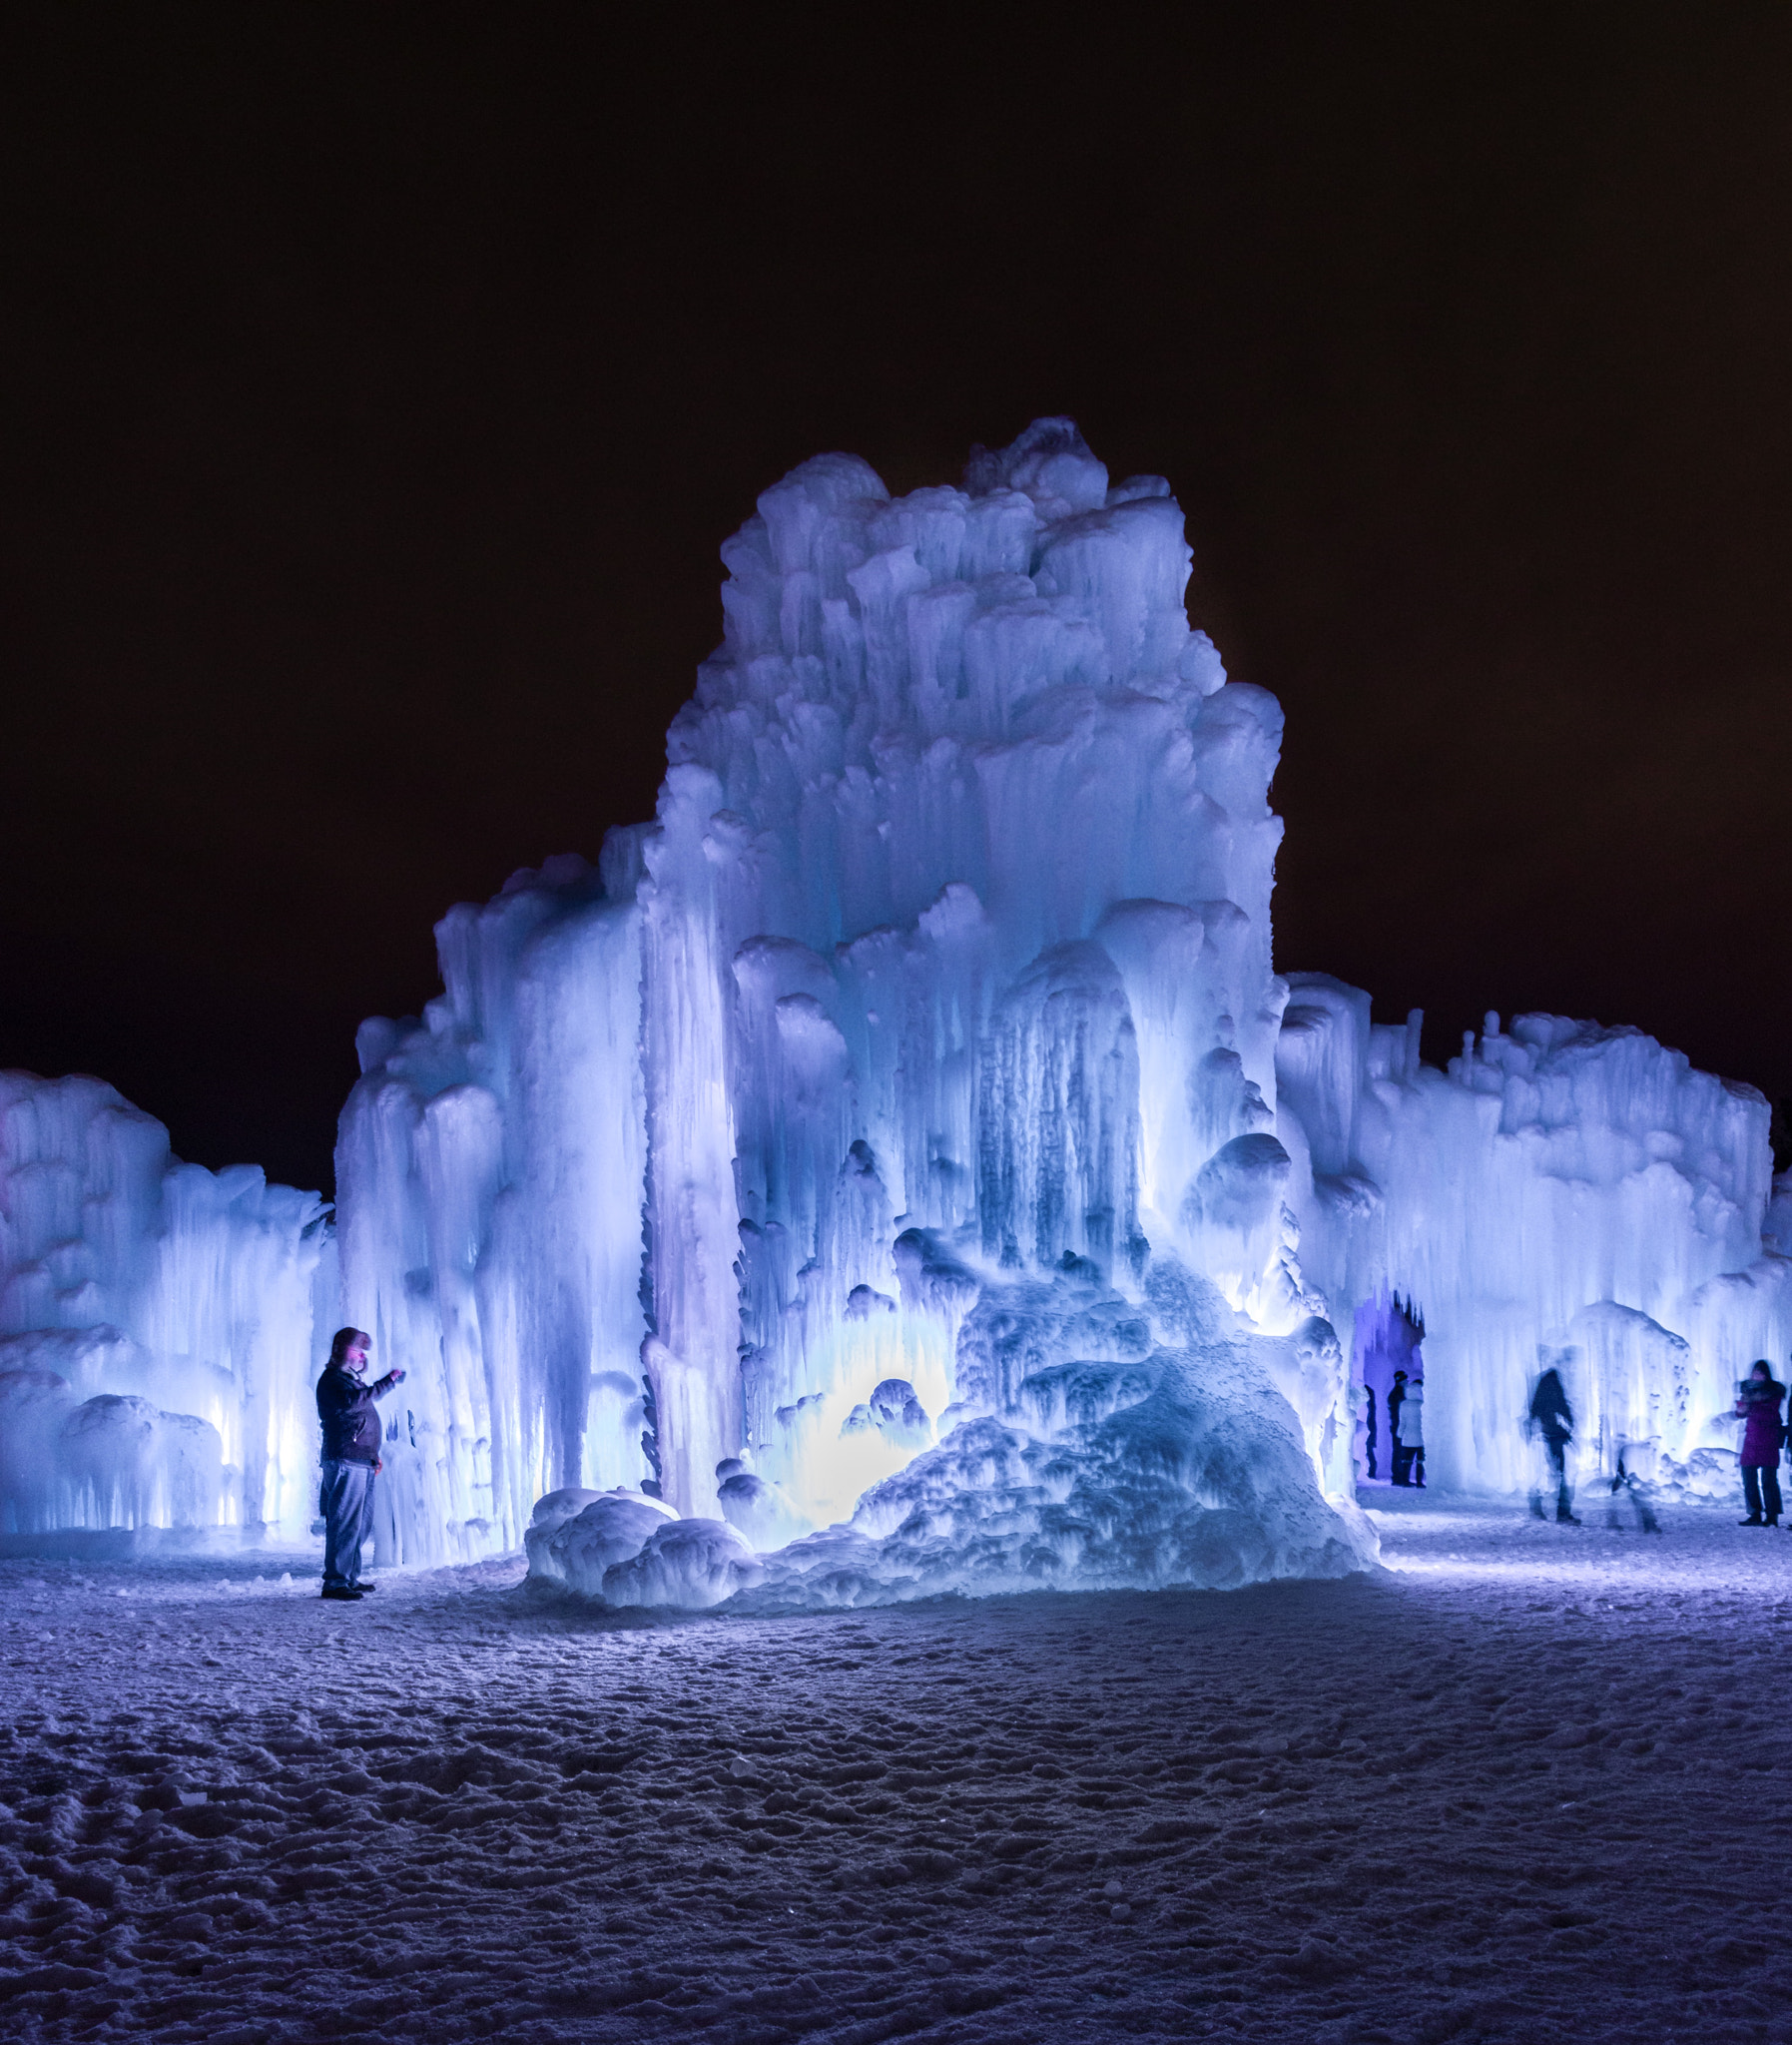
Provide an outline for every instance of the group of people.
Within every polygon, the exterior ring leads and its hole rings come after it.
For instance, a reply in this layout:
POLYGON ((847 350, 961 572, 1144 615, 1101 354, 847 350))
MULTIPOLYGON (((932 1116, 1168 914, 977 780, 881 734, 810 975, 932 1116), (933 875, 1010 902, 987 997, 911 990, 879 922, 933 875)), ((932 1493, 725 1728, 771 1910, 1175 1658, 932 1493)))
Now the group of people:
MULTIPOLYGON (((381 1467, 379 1452, 383 1429, 373 1403, 403 1380, 403 1370, 392 1370, 370 1386, 364 1379, 371 1339, 362 1330, 343 1327, 333 1338, 329 1361, 317 1384, 316 1397, 322 1436, 322 1478, 319 1501, 325 1532, 322 1597, 335 1600, 356 1601, 375 1587, 360 1581, 361 1548, 370 1531, 374 1480, 381 1467)), ((1739 1459, 1749 1527, 1778 1527, 1783 1508, 1778 1469, 1787 1431, 1781 1410, 1788 1394, 1762 1358, 1740 1384, 1733 1414, 1745 1422, 1739 1459)), ((1527 1426, 1541 1444, 1555 1498, 1555 1520, 1577 1526, 1566 1456, 1573 1434, 1573 1413, 1558 1369, 1544 1368, 1531 1392, 1527 1426)), ((1425 1488, 1424 1375, 1397 1368, 1387 1400, 1395 1486, 1425 1488)), ((1628 1489, 1645 1530, 1653 1531, 1653 1517, 1637 1492, 1620 1455, 1611 1490, 1628 1489)), ((1531 1514, 1545 1518, 1543 1491, 1531 1492, 1531 1514)))
MULTIPOLYGON (((1788 1390, 1775 1379, 1769 1362, 1760 1358, 1740 1385, 1733 1411, 1745 1423, 1739 1458, 1746 1510, 1743 1527, 1778 1527, 1783 1509, 1778 1465, 1789 1429, 1781 1414, 1788 1390)), ((1559 1370, 1550 1366, 1541 1372, 1531 1392, 1526 1428, 1539 1443, 1547 1470, 1547 1484, 1531 1490, 1530 1509, 1534 1517, 1546 1518, 1546 1493, 1553 1490, 1556 1523, 1577 1526, 1583 1523, 1574 1512, 1568 1458, 1575 1420, 1559 1370)), ((1423 1375, 1397 1368, 1387 1399, 1390 1438, 1393 1445, 1392 1481, 1396 1486, 1424 1488, 1423 1375)), ((1619 1451, 1610 1491, 1629 1495, 1645 1531, 1656 1531, 1653 1517, 1619 1451)), ((1375 1475, 1373 1409, 1370 1436, 1371 1476, 1375 1475)))
MULTIPOLYGON (((1769 1361, 1757 1358, 1739 1387, 1732 1414, 1745 1422, 1739 1460, 1747 1516, 1739 1524, 1749 1527, 1776 1527, 1781 1523, 1782 1501, 1778 1469, 1787 1429, 1780 1416, 1787 1389, 1774 1379, 1769 1361)), ((1527 1419, 1543 1448, 1556 1496, 1555 1517, 1558 1523, 1577 1525, 1567 1471, 1567 1449, 1573 1433, 1573 1415, 1558 1371, 1552 1367, 1541 1372, 1531 1398, 1527 1419)), ((1653 1516, 1637 1491, 1620 1448, 1610 1489, 1628 1491, 1646 1531, 1655 1531, 1653 1516)), ((1533 1490, 1530 1503, 1533 1516, 1545 1518, 1542 1494, 1533 1490)))
MULTIPOLYGON (((1772 1527, 1779 1526, 1783 1507, 1777 1467, 1788 1431, 1780 1416, 1787 1389, 1774 1379, 1769 1361, 1758 1358, 1740 1385, 1732 1414, 1745 1422, 1739 1458, 1746 1512, 1741 1526, 1772 1527)), ((1555 1493, 1555 1517, 1558 1523, 1577 1525, 1567 1471, 1567 1450, 1573 1434, 1573 1414, 1557 1368, 1543 1370, 1533 1390, 1528 1413, 1529 1426, 1541 1443, 1555 1493)), ((1655 1531, 1653 1517, 1626 1468, 1621 1447, 1610 1489, 1629 1492, 1645 1530, 1655 1531)), ((1545 1517, 1542 1493, 1532 1490, 1530 1505, 1534 1517, 1545 1517)))

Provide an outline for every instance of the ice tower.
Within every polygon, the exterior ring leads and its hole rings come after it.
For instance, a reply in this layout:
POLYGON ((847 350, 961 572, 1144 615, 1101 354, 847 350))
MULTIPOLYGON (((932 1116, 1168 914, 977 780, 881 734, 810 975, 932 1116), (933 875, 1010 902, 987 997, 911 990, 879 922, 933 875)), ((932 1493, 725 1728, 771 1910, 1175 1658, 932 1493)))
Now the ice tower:
MULTIPOLYGON (((1077 1457, 1136 1459, 1163 1558, 1112 1563, 1124 1581, 1174 1574, 1176 1544, 1239 1513, 1255 1530, 1205 1571, 1218 1579, 1359 1560, 1362 1535, 1321 1502, 1321 1474, 1339 1486, 1340 1348, 1299 1276, 1275 1119, 1275 1047, 1287 990, 1271 970, 1270 890, 1282 826, 1266 802, 1283 720, 1273 697, 1228 678, 1182 605, 1190 558, 1180 511, 1160 477, 1111 481, 1068 420, 1040 420, 1003 452, 975 451, 962 483, 895 498, 862 460, 824 455, 786 476, 724 549, 726 637, 673 726, 656 823, 610 835, 598 874, 573 861, 517 877, 487 909, 455 911, 440 928, 445 993, 418 1025, 369 1024, 338 1150, 345 1313, 416 1374, 412 1519, 393 1532, 402 1553, 456 1524, 470 1541, 517 1538, 539 1493, 647 1484, 684 1518, 727 1518, 756 1539, 903 1512, 872 1487, 912 1469, 957 1496, 935 1445, 979 1423, 1001 1435, 995 1456, 1055 1452, 1060 1478, 1009 1473, 1046 1579, 1105 1535, 1037 1532, 1077 1457), (1206 1431, 1175 1403, 1184 1395, 1238 1407, 1206 1431)), ((1117 1463, 1076 1510, 1112 1522, 1117 1463)))

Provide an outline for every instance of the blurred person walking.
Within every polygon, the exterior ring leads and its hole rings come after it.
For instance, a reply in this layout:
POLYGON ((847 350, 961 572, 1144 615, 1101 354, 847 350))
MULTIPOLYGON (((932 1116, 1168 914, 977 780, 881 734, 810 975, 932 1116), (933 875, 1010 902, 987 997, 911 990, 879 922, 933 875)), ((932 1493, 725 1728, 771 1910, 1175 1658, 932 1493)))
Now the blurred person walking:
POLYGON ((326 1526, 321 1598, 354 1602, 376 1586, 359 1584, 362 1546, 370 1530, 374 1480, 381 1467, 379 1452, 383 1429, 373 1402, 399 1384, 406 1373, 396 1368, 369 1387, 363 1382, 371 1338, 353 1327, 338 1329, 332 1340, 330 1358, 316 1385, 316 1403, 323 1437, 319 1510, 326 1526))
POLYGON ((1660 1534, 1659 1522, 1634 1473, 1627 1468, 1626 1458, 1632 1445, 1620 1441, 1617 1445, 1615 1474, 1610 1478, 1606 1525, 1615 1532, 1621 1527, 1620 1500, 1626 1497, 1634 1513, 1637 1528, 1645 1534, 1660 1534))
POLYGON ((1759 1358, 1739 1386, 1733 1414, 1746 1421, 1739 1460, 1748 1514, 1741 1526, 1778 1526, 1782 1509, 1778 1470, 1784 1433, 1779 1412, 1786 1389, 1774 1380, 1768 1361, 1759 1358))
MULTIPOLYGON (((1566 1455, 1573 1431, 1573 1415, 1557 1368, 1549 1367, 1540 1374, 1532 1393, 1528 1411, 1528 1427, 1539 1433, 1556 1491, 1556 1523, 1581 1525, 1572 1508, 1572 1494, 1566 1473, 1566 1455)), ((1530 1496, 1531 1515, 1540 1519, 1545 1517, 1540 1493, 1533 1489, 1530 1496)))

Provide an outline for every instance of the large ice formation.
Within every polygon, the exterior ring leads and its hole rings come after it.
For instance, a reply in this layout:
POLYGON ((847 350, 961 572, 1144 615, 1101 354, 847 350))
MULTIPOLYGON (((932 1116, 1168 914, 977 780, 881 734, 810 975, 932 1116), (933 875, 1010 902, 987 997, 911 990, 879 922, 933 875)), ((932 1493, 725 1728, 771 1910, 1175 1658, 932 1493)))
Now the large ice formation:
POLYGON ((1416 1027, 1371 1026, 1369 996, 1321 976, 1293 975, 1278 1050, 1280 1134, 1294 1161, 1287 1198, 1300 1219, 1303 1268, 1332 1301, 1360 1305, 1398 1288, 1423 1311, 1428 1457, 1433 1482, 1464 1490, 1519 1491, 1534 1472, 1520 1425, 1529 1385, 1545 1363, 1560 1368, 1576 1413, 1581 1475, 1627 1471, 1680 1496, 1734 1491, 1737 1431, 1730 1412, 1737 1382, 1757 1355, 1784 1365, 1792 1335, 1784 1218, 1792 1208, 1792 1180, 1773 1198, 1768 1103, 1755 1089, 1703 1073, 1640 1032, 1536 1015, 1517 1017, 1506 1033, 1493 1014, 1443 1072, 1418 1062, 1416 1027))
POLYGON ((156 1514, 303 1524, 316 1341, 351 1320, 409 1377, 389 1406, 377 1541, 384 1560, 431 1561, 526 1545, 535 1573, 618 1604, 789 1605, 1031 1585, 1221 1585, 1363 1567, 1375 1546, 1352 1497, 1394 1362, 1425 1370, 1430 1480, 1510 1493, 1530 1477, 1521 1420, 1535 1370, 1561 1368, 1580 1417, 1581 1473, 1617 1466, 1685 1496, 1732 1480, 1731 1383, 1754 1354, 1786 1355, 1792 1185, 1772 1200, 1765 1103, 1635 1032, 1530 1016, 1471 1039, 1446 1073, 1420 1064, 1418 1024, 1374 1026, 1368 995, 1319 974, 1276 975, 1270 945, 1281 711, 1186 622, 1183 517, 1161 478, 1111 480, 1068 421, 1043 420, 949 486, 894 498, 865 462, 829 454, 793 470, 723 549, 725 638, 672 727, 656 821, 610 832, 597 866, 563 856, 437 926, 444 991, 417 1022, 368 1021, 338 1143, 339 1297, 312 1203, 249 1176, 171 1167, 160 1131, 92 1081, 14 1082, 7 1113, 5 1494, 15 1527, 156 1514))
POLYGON ((647 1487, 712 1531, 645 1572, 610 1557, 614 1503, 588 1502, 603 1539, 557 1534, 560 1573, 616 1596, 729 1580, 715 1542, 749 1555, 843 1526, 778 1566, 877 1584, 1224 1582, 1361 1567, 1372 1545, 1349 1503, 1342 1349, 1300 1274, 1284 1194, 1291 1160, 1275 1134, 1275 1052, 1285 989, 1271 968, 1269 903, 1281 826, 1266 801, 1282 728, 1274 699, 1227 676, 1182 605, 1189 564, 1180 511, 1161 478, 1111 480, 1068 421, 1041 421, 1001 454, 977 453, 963 483, 893 498, 862 460, 825 455, 777 483, 724 551, 726 637, 674 727, 656 824, 610 834, 599 870, 560 860, 440 927, 445 993, 418 1024, 368 1023, 338 1152, 344 1313, 413 1370, 414 1453, 401 1441, 400 1552, 435 1553, 443 1532, 516 1542, 541 1492, 647 1487))
POLYGON ((335 1275, 324 1210, 316 1196, 270 1184, 253 1165, 216 1173, 172 1159, 166 1129, 98 1080, 0 1073, 0 1534, 18 1538, 60 1529, 295 1528, 314 1509, 316 1452, 309 1394, 314 1322, 334 1309, 335 1275))

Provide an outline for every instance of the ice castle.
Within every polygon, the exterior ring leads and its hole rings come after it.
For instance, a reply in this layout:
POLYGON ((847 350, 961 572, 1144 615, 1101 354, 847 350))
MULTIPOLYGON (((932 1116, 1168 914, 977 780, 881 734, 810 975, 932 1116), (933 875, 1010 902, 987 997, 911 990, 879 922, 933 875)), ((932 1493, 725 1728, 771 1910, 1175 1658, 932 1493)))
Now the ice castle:
POLYGON ((1396 1303, 1423 1313, 1430 1481, 1505 1493, 1526 1481, 1525 1388, 1543 1359, 1563 1369, 1580 1417, 1579 1456, 1688 1496, 1732 1483, 1731 1386, 1753 1356, 1787 1354, 1786 1205, 1773 1202, 1766 1102, 1633 1031, 1531 1016, 1468 1038, 1446 1072, 1421 1064, 1418 1023, 1374 1025, 1367 993, 1271 960, 1280 708, 1188 627, 1183 516, 1161 477, 1113 482, 1069 421, 1041 419, 1003 451, 974 450, 962 482, 895 498, 862 460, 822 455, 776 483, 723 551, 725 637, 673 725, 655 822, 609 832, 596 866, 564 856, 437 926, 444 991, 419 1020, 363 1024, 360 1078, 341 1116, 334 1232, 306 1195, 171 1163, 161 1131, 94 1081, 8 1078, 0 1102, 0 1491, 5 1531, 216 1524, 299 1532, 309 1517, 309 1386, 331 1327, 353 1321, 410 1376, 389 1406, 379 1545, 400 1563, 528 1547, 534 1569, 617 1603, 842 1602, 952 1589, 1235 1583, 1363 1568, 1375 1541, 1353 1498, 1396 1303))

